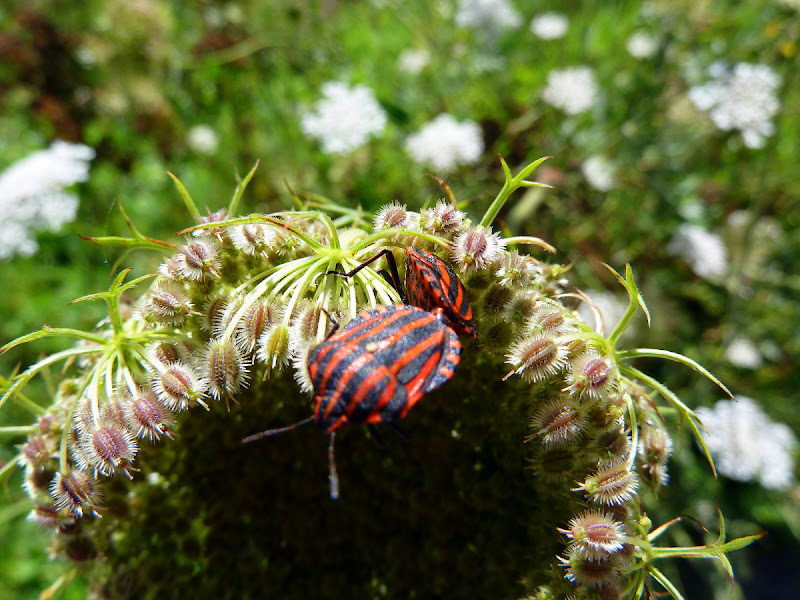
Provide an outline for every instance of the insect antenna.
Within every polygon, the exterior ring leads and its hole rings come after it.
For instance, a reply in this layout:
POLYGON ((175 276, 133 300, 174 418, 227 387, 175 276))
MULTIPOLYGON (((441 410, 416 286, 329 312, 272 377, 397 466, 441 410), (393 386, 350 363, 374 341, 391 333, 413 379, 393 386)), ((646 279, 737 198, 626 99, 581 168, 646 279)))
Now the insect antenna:
POLYGON ((302 425, 312 422, 314 419, 313 414, 312 416, 302 420, 294 424, 285 427, 266 430, 246 437, 241 440, 241 443, 244 444, 259 440, 260 439, 292 430, 302 425))

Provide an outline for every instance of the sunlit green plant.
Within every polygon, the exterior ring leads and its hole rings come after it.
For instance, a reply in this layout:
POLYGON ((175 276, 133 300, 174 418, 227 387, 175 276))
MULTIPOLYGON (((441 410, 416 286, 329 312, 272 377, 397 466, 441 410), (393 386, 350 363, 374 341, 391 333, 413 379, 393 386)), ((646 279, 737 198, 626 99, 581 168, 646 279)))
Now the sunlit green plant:
MULTIPOLYGON (((462 441, 475 457, 455 466, 462 481, 488 476, 480 444, 495 437, 509 439, 505 447, 526 455, 534 469, 512 474, 532 496, 519 498, 521 509, 541 512, 512 515, 533 523, 530 538, 512 548, 522 564, 526 551, 538 558, 519 572, 509 571, 498 598, 523 580, 525 592, 535 598, 638 598, 650 593, 654 582, 678 599, 681 593, 654 564, 657 559, 677 556, 719 559, 732 578, 726 553, 751 543, 758 535, 727 541, 721 515, 719 540, 709 546, 673 548, 654 545, 656 540, 674 521, 653 529, 639 490, 665 486, 672 443, 667 423, 687 424, 705 451, 698 418, 674 393, 630 363, 640 357, 658 357, 686 365, 728 390, 702 366, 679 354, 663 350, 618 348, 618 340, 639 308, 650 318, 628 265, 623 276, 609 267, 629 296, 628 309, 609 335, 604 335, 603 316, 595 309, 597 331, 578 319, 566 302, 588 300, 580 293, 565 293, 567 268, 521 253, 516 247, 527 244, 555 251, 540 238, 501 236, 491 225, 515 189, 542 185, 527 179, 545 159, 534 161, 514 176, 501 158, 506 183, 479 222, 469 220, 444 182, 445 197, 417 212, 395 202, 378 211, 371 225, 362 211, 343 208, 320 196, 294 197, 296 211, 234 217, 254 169, 241 180, 227 209, 203 217, 179 179, 172 177, 197 224, 183 231, 187 242, 179 247, 143 237, 130 222, 131 238, 94 238, 97 243, 128 248, 168 248, 174 251, 156 272, 125 282, 130 271, 122 270, 107 291, 78 299, 105 301, 109 317, 92 332, 48 327, 7 344, 0 352, 46 337, 75 338, 74 347, 46 357, 10 379, 0 402, 16 401, 35 415, 35 424, 3 427, 0 434, 28 437, 1 475, 21 466, 34 507, 29 518, 54 530, 54 549, 80 566, 99 595, 115 598, 125 586, 141 596, 163 597, 164 582, 147 575, 165 564, 161 552, 186 558, 210 597, 222 580, 240 597, 253 586, 268 587, 281 569, 278 554, 260 564, 258 574, 237 584, 231 569, 217 576, 214 548, 202 544, 213 533, 212 508, 187 509, 204 474, 226 472, 225 495, 210 500, 239 512, 243 529, 234 554, 261 540, 249 535, 247 523, 274 522, 269 500, 254 513, 236 503, 254 486, 241 450, 231 462, 231 442, 261 427, 243 416, 306 410, 302 392, 312 391, 306 366, 308 350, 327 336, 331 319, 343 325, 362 309, 398 303, 401 296, 372 265, 349 277, 339 277, 386 247, 401 254, 408 245, 428 249, 450 262, 465 284, 476 315, 478 342, 464 344, 464 361, 447 387, 452 444, 462 441), (62 379, 51 402, 25 395, 30 379, 63 362, 62 379), (175 513, 188 513, 185 530, 161 522, 175 513), (137 301, 129 301, 129 292, 151 278, 153 282, 137 301), (192 462, 199 447, 208 462, 192 462), (189 550, 184 535, 205 550, 189 550), (287 376, 292 369, 299 386, 287 376)), ((335 563, 345 578, 325 593, 368 588, 376 595, 401 595, 390 553, 366 578, 346 562, 335 563)), ((501 481, 481 483, 484 493, 467 497, 510 528, 502 501, 494 504, 486 492, 507 486, 501 481)), ((349 518, 372 518, 369 502, 354 489, 335 504, 365 505, 349 518)), ((408 476, 410 466, 394 464, 382 473, 389 499, 395 497, 393 477, 408 476)), ((432 578, 402 583, 422 594, 432 592, 432 578)), ((194 581, 175 574, 169 582, 174 596, 194 581)), ((338 510, 294 504, 295 510, 338 510)))

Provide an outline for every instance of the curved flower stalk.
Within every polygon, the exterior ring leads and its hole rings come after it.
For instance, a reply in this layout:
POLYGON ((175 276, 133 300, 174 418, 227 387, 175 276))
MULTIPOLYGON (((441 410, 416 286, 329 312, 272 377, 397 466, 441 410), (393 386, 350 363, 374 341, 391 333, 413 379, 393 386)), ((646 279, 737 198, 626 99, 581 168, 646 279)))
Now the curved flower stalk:
POLYGON ((444 181, 445 197, 418 212, 390 202, 369 221, 361 211, 339 207, 321 196, 295 200, 298 210, 233 218, 252 171, 240 181, 229 208, 202 218, 187 190, 175 179, 179 193, 199 224, 184 230, 185 244, 173 246, 145 238, 129 223, 133 238, 94 240, 130 248, 172 248, 156 274, 124 283, 127 272, 120 273, 107 293, 84 297, 107 301, 110 317, 94 332, 46 329, 8 344, 2 351, 49 335, 76 337, 74 348, 49 356, 12 379, 0 403, 13 399, 30 408, 38 420, 32 425, 0 428, 7 435, 28 435, 5 474, 22 465, 34 506, 30 518, 54 529, 54 550, 82 565, 98 595, 158 596, 198 586, 211 595, 320 594, 308 572, 333 574, 322 596, 362 590, 365 595, 453 594, 459 586, 480 597, 639 597, 656 582, 677 598, 679 593, 652 561, 666 556, 712 556, 731 569, 724 555, 756 538, 719 542, 711 547, 670 549, 653 545, 665 526, 651 531, 639 490, 667 485, 672 442, 665 417, 676 413, 702 442, 698 417, 669 390, 630 363, 639 356, 656 356, 687 365, 722 386, 709 372, 683 356, 662 350, 617 348, 619 337, 637 310, 647 311, 629 268, 617 277, 631 298, 626 313, 607 338, 595 332, 566 305, 566 267, 520 252, 522 244, 552 252, 555 248, 535 237, 508 237, 492 230, 492 223, 516 188, 540 185, 527 179, 544 158, 513 174, 501 158, 506 182, 482 219, 474 224, 462 211, 444 181), (447 260, 465 284, 478 330, 478 341, 464 340, 461 364, 453 379, 426 399, 413 415, 420 436, 403 449, 354 453, 352 469, 366 479, 334 507, 317 495, 313 444, 299 434, 244 449, 238 441, 270 422, 293 422, 308 414, 308 350, 363 309, 400 302, 400 296, 381 274, 377 261, 349 277, 340 277, 388 247, 401 259, 407 246, 423 247, 447 260), (63 360, 65 376, 50 407, 26 396, 25 387, 35 375, 63 360), (152 285, 132 307, 124 306, 122 295, 152 276, 152 285), (420 553, 412 573, 395 556, 420 553), (389 547, 375 546, 384 526, 393 528, 389 547), (503 566, 480 572, 503 546, 503 566), (397 523, 424 523, 425 537, 411 526, 398 533, 397 523), (343 558, 372 556, 357 568, 343 558), (283 566, 292 563, 302 570, 287 577, 283 566), (287 546, 298 550, 286 559, 287 546))

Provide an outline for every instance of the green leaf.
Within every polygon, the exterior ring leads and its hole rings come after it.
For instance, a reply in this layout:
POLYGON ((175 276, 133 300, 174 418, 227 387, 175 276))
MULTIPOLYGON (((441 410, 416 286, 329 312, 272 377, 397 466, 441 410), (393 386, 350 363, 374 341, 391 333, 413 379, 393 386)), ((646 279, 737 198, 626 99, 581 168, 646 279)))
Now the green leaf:
POLYGON ((245 177, 244 179, 241 179, 237 172, 237 186, 228 207, 228 214, 232 216, 238 211, 238 207, 245 190, 255 173, 261 161, 257 160, 254 165, 245 177))

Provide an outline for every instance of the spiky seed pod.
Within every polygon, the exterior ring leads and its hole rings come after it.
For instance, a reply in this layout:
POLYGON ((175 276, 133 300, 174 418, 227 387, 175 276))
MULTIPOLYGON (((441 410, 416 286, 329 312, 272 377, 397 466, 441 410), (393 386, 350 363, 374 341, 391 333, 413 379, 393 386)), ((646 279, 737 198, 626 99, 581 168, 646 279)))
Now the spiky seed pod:
MULTIPOLYGON (((197 238, 208 238, 215 237, 221 241, 226 241, 228 238, 228 227, 213 227, 206 229, 201 229, 194 231, 192 235, 197 238)), ((206 216, 202 216, 197 219, 199 225, 218 223, 227 219, 228 215, 226 207, 206 216)))
POLYGON ((451 254, 453 260, 463 272, 467 273, 486 269, 494 263, 500 253, 505 247, 505 242, 498 233, 492 233, 490 227, 475 226, 468 229, 460 234, 454 241, 451 254))
MULTIPOLYGON (((81 434, 92 429, 95 424, 95 416, 92 407, 92 400, 85 396, 81 397, 76 406, 73 416, 73 427, 77 434, 81 434)), ((97 416, 99 419, 99 413, 97 416)))
POLYGON ((80 442, 82 460, 86 464, 79 464, 83 470, 92 470, 105 476, 109 476, 120 470, 127 476, 131 477, 132 462, 138 450, 136 443, 132 434, 129 430, 115 423, 103 423, 97 428, 82 435, 80 442))
POLYGON ((252 354, 256 348, 259 340, 266 329, 281 319, 283 314, 278 304, 274 302, 268 303, 262 300, 258 300, 250 307, 236 326, 236 334, 235 341, 238 347, 248 356, 252 354))
POLYGON ((548 378, 562 371, 567 367, 566 354, 565 348, 548 335, 540 333, 520 338, 512 344, 506 356, 506 362, 515 367, 505 378, 513 374, 521 375, 526 381, 535 382, 548 378))
POLYGON ((566 311, 562 306, 548 302, 541 302, 537 306, 525 325, 525 331, 531 333, 546 332, 552 335, 558 336, 573 333, 576 329, 576 325, 575 321, 566 311))
POLYGON ((64 518, 54 504, 38 504, 30 512, 27 516, 27 520, 37 524, 45 528, 51 529, 58 528, 64 522, 64 518))
POLYGON ((258 361, 265 363, 271 369, 284 366, 288 363, 290 355, 289 348, 289 328, 280 322, 265 329, 260 337, 256 356, 258 361))
POLYGON ((594 445, 600 450, 604 460, 613 461, 620 461, 625 459, 630 455, 632 439, 621 427, 602 432, 596 439, 594 445))
POLYGON ((292 363, 295 374, 294 378, 300 387, 302 392, 309 394, 313 392, 313 383, 308 368, 308 354, 313 345, 307 344, 303 347, 298 349, 292 357, 292 363))
POLYGON ((177 255, 166 259, 158 268, 158 273, 165 278, 175 280, 181 280, 185 278, 182 268, 182 262, 179 258, 179 255, 177 255))
POLYGON ((520 326, 531 317, 534 312, 537 305, 536 295, 528 291, 524 291, 514 295, 509 302, 503 309, 503 315, 505 319, 514 323, 515 325, 520 326))
POLYGON ((185 359, 186 353, 186 347, 182 344, 175 344, 167 342, 161 342, 152 347, 153 356, 156 361, 163 365, 166 365, 178 362, 185 359))
POLYGON ((259 255, 266 257, 275 245, 276 239, 276 233, 273 227, 263 223, 252 223, 230 228, 230 237, 235 247, 245 254, 254 256, 259 255))
POLYGON ((32 467, 28 465, 25 470, 25 475, 23 487, 30 498, 37 500, 44 494, 48 494, 50 485, 52 481, 55 471, 54 466, 32 467))
POLYGON ((201 399, 207 388, 207 382, 193 369, 179 361, 165 366, 164 370, 159 370, 152 376, 151 385, 153 391, 162 403, 169 409, 173 411, 182 411, 197 403, 208 409, 207 404, 201 399))
POLYGON ((216 337, 223 337, 236 317, 243 305, 243 300, 238 297, 237 298, 233 298, 227 303, 222 311, 215 320, 212 330, 212 334, 216 337))
POLYGON ((558 531, 565 535, 571 542, 571 551, 583 556, 590 560, 599 560, 610 556, 622 550, 625 537, 622 523, 615 521, 611 515, 601 510, 589 510, 571 519, 569 523, 569 529, 558 528, 558 531))
POLYGON ((587 476, 583 483, 572 491, 584 491, 593 502, 610 506, 621 504, 631 499, 638 486, 638 480, 636 474, 630 470, 626 462, 613 462, 601 466, 594 474, 587 476))
POLYGON ((62 510, 73 516, 80 517, 87 513, 97 515, 96 508, 101 496, 99 489, 94 479, 86 472, 74 469, 70 469, 67 473, 58 472, 54 477, 50 487, 50 493, 58 510, 62 510))
POLYGON ((465 218, 465 214, 459 210, 451 203, 443 199, 439 199, 433 208, 420 210, 420 228, 424 231, 437 235, 452 235, 460 231, 463 227, 465 218))
POLYGON ((20 453, 20 464, 34 468, 41 468, 45 466, 53 456, 56 449, 54 443, 45 437, 36 435, 31 437, 23 444, 18 446, 20 453))
POLYGON ((498 259, 498 269, 496 274, 499 279, 499 283, 504 286, 516 286, 523 287, 529 284, 537 271, 537 266, 536 261, 532 257, 520 255, 517 250, 501 253, 498 259))
POLYGON ((180 284, 173 280, 162 280, 146 295, 141 306, 141 313, 145 321, 171 327, 177 327, 184 323, 187 317, 194 313, 192 303, 188 295, 180 284))
POLYGON ((215 244, 210 240, 195 240, 180 248, 180 252, 177 256, 178 264, 182 277, 188 279, 196 281, 203 281, 207 279, 209 274, 211 274, 218 277, 218 271, 220 262, 217 248, 215 244))
POLYGON ((502 316, 505 307, 513 300, 514 292, 510 289, 499 284, 494 284, 487 290, 482 299, 483 309, 490 315, 497 315, 502 316))
POLYGON ((99 420, 105 423, 113 423, 123 428, 127 428, 127 420, 124 405, 127 400, 131 397, 131 393, 126 388, 124 393, 117 391, 118 397, 109 399, 102 403, 99 420))
POLYGON ((374 220, 374 227, 376 231, 383 229, 396 228, 413 229, 417 229, 419 224, 419 216, 413 212, 408 210, 406 205, 395 201, 383 206, 376 212, 374 220))
POLYGON ((216 336, 218 334, 223 315, 227 307, 231 301, 231 297, 227 291, 222 291, 214 294, 204 303, 201 315, 200 325, 203 330, 209 332, 213 332, 216 336))
POLYGON ((566 357, 569 362, 573 364, 584 356, 594 351, 594 347, 588 340, 581 338, 572 338, 564 344, 566 349, 567 354, 566 357))
POLYGON ((172 439, 169 429, 175 422, 171 414, 152 391, 142 390, 125 404, 125 414, 128 427, 137 438, 146 438, 151 441, 159 439, 162 434, 172 439))
POLYGON ((673 444, 668 432, 661 425, 649 425, 642 428, 640 436, 640 445, 641 449, 640 458, 642 466, 642 472, 648 481, 656 486, 665 485, 668 481, 667 463, 672 451, 673 444))
POLYGON ((295 353, 300 349, 311 343, 324 339, 330 325, 327 317, 320 306, 316 305, 310 301, 305 301, 298 303, 289 328, 289 336, 290 352, 295 353))
POLYGON ((245 361, 238 348, 229 340, 210 340, 203 355, 199 360, 199 363, 203 377, 208 383, 208 389, 210 393, 216 400, 231 398, 247 386, 248 374, 245 361))
POLYGON ((596 588, 616 584, 619 578, 619 569, 613 558, 590 559, 576 551, 567 551, 567 558, 558 557, 562 566, 566 567, 565 578, 571 582, 578 585, 596 588))
POLYGON ((617 380, 617 371, 616 366, 608 356, 600 356, 596 354, 588 354, 578 358, 573 364, 567 376, 568 385, 563 391, 583 398, 598 399, 610 395, 614 391, 617 380))
POLYGON ((544 445, 550 447, 562 447, 579 439, 586 422, 584 416, 572 399, 568 397, 557 397, 551 399, 538 408, 532 419, 531 424, 535 431, 530 437, 539 437, 544 445))

